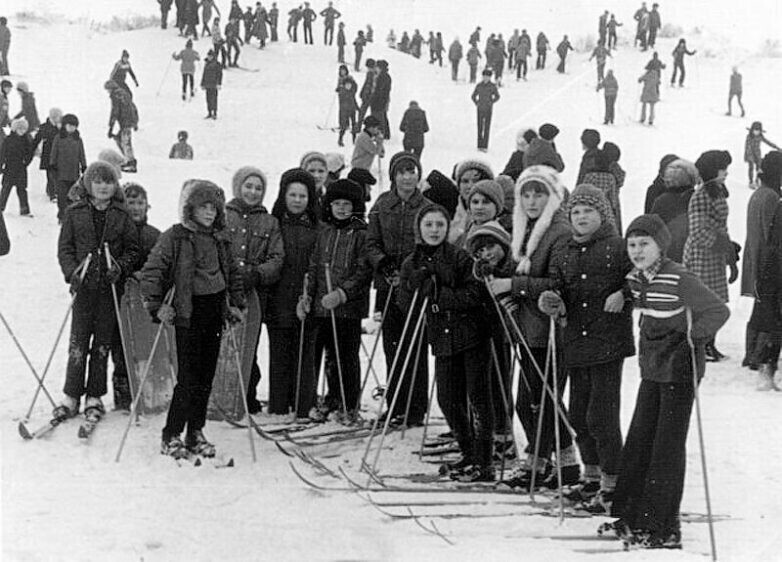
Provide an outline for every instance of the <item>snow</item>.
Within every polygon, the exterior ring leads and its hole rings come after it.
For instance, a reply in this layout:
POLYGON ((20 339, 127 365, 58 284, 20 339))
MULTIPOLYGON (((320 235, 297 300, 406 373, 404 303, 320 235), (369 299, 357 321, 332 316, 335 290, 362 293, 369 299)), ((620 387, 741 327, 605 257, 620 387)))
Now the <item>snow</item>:
MULTIPOLYGON (((591 535, 601 519, 568 519, 561 527, 554 518, 522 515, 532 507, 502 504, 508 496, 491 496, 492 505, 443 508, 414 508, 420 513, 454 511, 497 515, 464 519, 436 519, 438 527, 456 544, 452 547, 409 521, 391 521, 352 493, 318 493, 306 488, 286 466, 288 460, 268 441, 258 441, 259 463, 252 465, 245 431, 212 422, 205 428, 222 453, 237 460, 235 469, 179 467, 156 452, 163 418, 143 419, 133 426, 120 464, 113 459, 128 416, 111 412, 86 446, 76 441, 76 422, 69 422, 41 441, 22 442, 14 428, 25 412, 36 384, 10 338, 0 335, 3 392, 0 398, 2 474, 2 555, 4 560, 475 560, 490 554, 493 559, 582 560, 597 546, 620 550, 618 544, 556 540, 555 535, 591 535)), ((553 43, 566 28, 574 38, 594 34, 600 9, 615 9, 628 37, 632 11, 622 2, 540 2, 535 8, 509 1, 478 17, 466 3, 404 0, 346 0, 336 5, 345 13, 350 38, 357 24, 373 21, 377 41, 364 55, 388 59, 394 81, 390 122, 395 129, 409 100, 416 99, 428 114, 431 130, 423 156, 425 174, 434 167, 448 173, 458 160, 479 155, 500 171, 512 149, 518 127, 552 121, 561 129, 557 144, 568 166, 563 179, 571 188, 580 158, 580 131, 591 126, 623 149, 622 164, 629 174, 621 199, 627 219, 641 212, 644 194, 662 155, 671 151, 693 160, 705 149, 727 148, 735 157, 729 180, 732 236, 743 243, 747 190, 742 145, 750 120, 761 119, 771 138, 778 141, 782 127, 779 105, 768 86, 782 80, 782 59, 764 59, 753 54, 779 18, 779 4, 771 1, 725 15, 729 2, 681 2, 662 6, 663 17, 689 30, 696 21, 704 28, 687 43, 714 56, 689 58, 686 88, 664 87, 654 128, 639 126, 636 79, 649 56, 624 47, 609 62, 620 82, 616 127, 602 127, 602 95, 594 92, 594 68, 585 52, 570 56, 567 76, 531 71, 527 83, 518 83, 506 72, 502 98, 495 108, 490 153, 481 156, 474 149, 475 124, 469 84, 450 82, 450 68, 440 69, 384 48, 387 28, 427 31, 435 20, 449 44, 453 32, 465 38, 477 23, 485 30, 544 27, 553 43), (730 67, 741 60, 748 118, 724 118, 730 67)), ((243 164, 259 165, 271 179, 267 205, 276 198, 276 179, 308 150, 337 151, 334 133, 317 130, 315 124, 335 124, 336 49, 281 42, 260 52, 255 46, 243 49, 241 64, 260 72, 226 71, 217 122, 206 121, 203 93, 187 104, 179 100, 179 67, 168 55, 184 45, 174 32, 151 29, 119 33, 100 32, 91 22, 109 20, 113 14, 153 14, 154 2, 139 8, 136 1, 99 2, 48 0, 33 7, 44 19, 16 21, 15 12, 30 8, 28 2, 5 0, 12 31, 11 66, 34 90, 41 116, 54 104, 79 116, 89 159, 113 144, 105 137, 109 102, 102 85, 123 47, 128 49, 141 86, 134 91, 142 122, 134 140, 140 171, 133 177, 150 191, 150 223, 165 228, 177 220, 176 204, 181 183, 189 177, 209 178, 228 188, 233 171, 243 164), (192 163, 165 158, 179 129, 187 129, 197 158, 192 163)), ((782 458, 774 433, 780 395, 754 391, 754 376, 739 366, 751 302, 738 296, 737 285, 731 287, 732 317, 717 341, 730 360, 710 367, 701 389, 712 499, 719 552, 722 560, 769 560, 779 557, 782 483, 776 472, 782 458)), ((0 261, 0 308, 40 373, 66 311, 68 294, 56 261, 57 224, 54 206, 46 201, 37 160, 29 167, 32 220, 19 217, 15 195, 11 195, 6 216, 13 252, 0 261)), ((390 435, 379 466, 382 474, 434 473, 436 467, 416 460, 422 430, 390 435)), ((633 553, 633 560, 701 560, 709 551, 708 525, 694 522, 683 526, 684 551, 633 553)), ((695 420, 693 416, 683 512, 705 513, 705 506, 695 420)), ((355 473, 364 445, 358 443, 311 451, 316 455, 339 452, 323 462, 355 473)), ((625 429, 633 409, 638 378, 636 358, 625 366, 622 417, 625 429)), ((56 400, 64 377, 66 343, 62 341, 46 381, 56 400)), ((43 424, 50 409, 43 395, 38 401, 31 425, 43 424)), ((658 48, 667 64, 674 39, 660 39, 658 48)), ((337 484, 303 465, 304 473, 325 484, 337 484)), ((268 364, 266 336, 260 349, 262 370, 268 364)), ((388 148, 389 156, 402 146, 397 132, 388 148)), ((12 92, 11 112, 18 111, 19 98, 12 92)), ((195 47, 204 54, 208 42, 200 40, 195 47)), ((316 42, 322 28, 314 23, 316 42)))

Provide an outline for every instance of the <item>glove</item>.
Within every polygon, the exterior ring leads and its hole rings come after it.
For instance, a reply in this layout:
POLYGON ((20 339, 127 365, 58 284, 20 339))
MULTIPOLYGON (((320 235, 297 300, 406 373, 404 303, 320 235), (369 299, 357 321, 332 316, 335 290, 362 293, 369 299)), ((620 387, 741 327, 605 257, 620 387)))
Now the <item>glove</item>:
POLYGON ((481 280, 494 274, 495 270, 495 266, 488 261, 483 259, 479 260, 476 260, 473 266, 473 274, 477 279, 481 280))
POLYGON ((156 316, 160 321, 166 324, 172 324, 176 316, 175 310, 173 306, 168 304, 162 304, 157 311, 156 316))
POLYGON ((386 256, 379 262, 377 270, 380 274, 387 278, 392 276, 398 274, 398 271, 394 261, 390 256, 386 256))
POLYGON ((106 275, 107 280, 112 284, 116 284, 119 280, 122 274, 121 268, 115 262, 112 267, 107 270, 106 275))
POLYGON ((738 279, 739 273, 736 263, 730 263, 729 266, 730 269, 730 273, 728 281, 729 284, 732 284, 738 279))
POLYGON ((301 295, 296 307, 296 314, 298 319, 303 322, 307 316, 310 312, 311 304, 311 300, 309 296, 301 295))
POLYGON ((251 266, 246 266, 242 272, 243 285, 245 292, 255 288, 259 284, 260 278, 260 273, 251 266))
POLYGON ((564 302, 560 296, 553 291, 548 290, 543 292, 538 299, 538 308, 546 315, 554 317, 565 316, 566 311, 564 302))
POLYGON ((321 301, 321 305, 327 310, 332 310, 336 308, 342 304, 347 300, 344 293, 345 292, 338 288, 323 296, 321 301))
POLYGON ((78 271, 72 274, 70 278, 70 290, 71 294, 76 294, 82 284, 82 279, 78 271))
POLYGON ((423 285, 427 279, 431 279, 432 275, 426 267, 422 267, 413 271, 410 275, 409 280, 409 285, 413 290, 417 289, 420 291, 423 285))
POLYGON ((112 129, 109 129, 107 136, 109 139, 113 139, 114 137, 112 129))
POLYGON ((242 310, 237 307, 229 305, 226 314, 226 320, 232 325, 241 323, 244 319, 244 314, 242 310))
POLYGON ((726 255, 726 260, 729 266, 733 266, 739 261, 740 257, 740 253, 742 248, 741 245, 735 242, 730 242, 730 248, 726 255))

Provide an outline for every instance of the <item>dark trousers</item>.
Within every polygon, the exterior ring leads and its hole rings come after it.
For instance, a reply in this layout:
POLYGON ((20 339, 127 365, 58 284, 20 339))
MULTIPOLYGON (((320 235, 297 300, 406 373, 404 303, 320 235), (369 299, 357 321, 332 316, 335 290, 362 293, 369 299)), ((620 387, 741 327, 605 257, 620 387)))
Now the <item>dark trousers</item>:
POLYGON ((615 49, 617 44, 617 35, 615 30, 610 30, 608 36, 608 48, 611 49, 615 49))
POLYGON ((330 26, 326 26, 324 29, 324 45, 332 45, 333 43, 334 27, 335 26, 331 25, 330 26))
POLYGON ((51 200, 55 200, 57 196, 57 175, 56 170, 50 169, 52 168, 47 168, 46 171, 47 182, 46 187, 46 194, 51 200))
POLYGON ((287 33, 289 37, 289 39, 293 41, 293 42, 297 42, 297 32, 298 28, 297 24, 289 24, 287 29, 287 33))
POLYGON ((478 108, 477 113, 477 147, 480 148, 487 149, 489 142, 492 112, 491 108, 487 110, 478 108))
POLYGON ((745 113, 745 110, 742 101, 742 92, 733 92, 733 91, 729 93, 728 106, 728 114, 731 114, 732 110, 732 101, 735 96, 739 106, 741 110, 742 117, 745 113))
MULTIPOLYGON (((257 395, 257 387, 261 380, 261 373, 257 357, 257 351, 260 339, 263 324, 260 324, 258 331, 256 334, 247 333, 245 337, 249 337, 254 336, 254 344, 252 348, 254 350, 253 358, 250 369, 249 378, 246 397, 248 405, 256 405, 260 407, 257 395)), ((287 413, 287 409, 286 411, 282 413, 287 413)))
POLYGON ((345 50, 344 45, 339 44, 341 45, 338 45, 338 62, 341 63, 345 63, 345 50))
MULTIPOLYGON (((304 22, 303 27, 304 36, 304 40, 305 44, 313 44, 312 26, 311 23, 304 22)), ((294 31, 294 41, 295 39, 295 29, 294 31)))
POLYGON ((682 86, 685 78, 685 68, 683 62, 674 62, 674 66, 671 81, 672 86, 676 81, 677 75, 677 71, 681 72, 680 73, 679 78, 679 85, 682 86))
POLYGON ((217 116, 218 92, 217 88, 206 88, 206 98, 208 113, 210 115, 217 116))
POLYGON ((182 94, 186 94, 188 87, 192 96, 194 93, 194 78, 193 74, 187 73, 182 75, 182 94))
MULTIPOLYGON (((268 411, 272 414, 286 414, 296 406, 297 379, 299 371, 299 362, 300 328, 296 327, 287 328, 269 327, 268 332, 270 349, 269 364, 269 398, 268 411)), ((313 339, 313 321, 306 321, 304 337, 305 345, 301 359, 301 379, 298 385, 299 400, 298 405, 297 417, 306 417, 312 407, 316 406, 317 384, 317 379, 313 363, 313 353, 307 353, 306 342, 313 339)))
POLYGON ((475 83, 477 78, 477 64, 469 64, 470 71, 469 75, 469 79, 470 83, 475 83))
POLYGON ((2 184, 2 189, 0 189, 0 212, 4 212, 12 189, 15 187, 19 203, 20 215, 28 215, 30 212, 27 191, 27 175, 26 170, 22 175, 14 176, 8 173, 3 175, 2 184))
POLYGON ((517 58, 516 65, 516 74, 517 80, 523 77, 525 80, 527 74, 528 68, 527 57, 517 58))
POLYGON ((116 327, 116 319, 112 295, 109 287, 96 287, 92 285, 85 285, 79 289, 73 306, 65 384, 63 390, 66 395, 77 398, 85 394, 89 397, 101 397, 107 393, 107 364, 116 327))
POLYGON ((234 39, 227 42, 227 57, 229 66, 238 66, 238 59, 240 55, 241 51, 239 44, 237 40, 234 39), (232 52, 235 53, 232 59, 232 52))
POLYGON ((340 107, 339 112, 339 125, 340 129, 339 136, 339 142, 341 143, 344 136, 345 132, 349 130, 353 133, 357 130, 356 115, 355 105, 351 108, 344 108, 340 107))
MULTIPOLYGON (((400 386, 399 393, 394 410, 390 412, 391 417, 404 416, 412 384, 413 388, 408 420, 415 422, 423 421, 426 414, 428 403, 428 347, 426 330, 422 335, 424 339, 417 364, 415 364, 416 345, 412 341, 413 332, 420 313, 420 307, 416 307, 413 311, 397 362, 396 369, 392 372, 393 359, 399 347, 404 326, 408 313, 402 310, 392 301, 389 305, 383 325, 382 333, 384 354, 385 354, 388 391, 387 396, 387 405, 390 409, 396 389, 400 386), (407 369, 402 371, 407 352, 411 353, 407 369)), ((378 290, 378 302, 384 302, 387 293, 378 290)))
POLYGON ((194 39, 198 40, 198 32, 195 23, 190 22, 186 24, 186 25, 184 33, 185 37, 192 35, 194 39))
MULTIPOLYGON (((516 410, 526 437, 530 454, 534 454, 534 447, 537 437, 537 432, 543 385, 541 378, 535 370, 529 355, 523 349, 520 357, 521 369, 518 384, 516 410)), ((548 460, 555 448, 554 403, 551 397, 547 392, 544 398, 545 403, 542 423, 538 458, 548 460)), ((572 439, 564 421, 559 418, 560 448, 564 449, 572 446, 572 439)), ((558 372, 557 377, 560 414, 567 415, 561 396, 566 385, 567 378, 563 372, 558 372)), ((547 348, 531 348, 533 357, 541 370, 545 369, 547 348)), ((549 372, 546 377, 547 385, 553 390, 553 373, 549 372)))
MULTIPOLYGON (((362 55, 363 55, 363 49, 357 48, 356 47, 355 52, 354 68, 355 72, 360 72, 362 55)), ((344 59, 344 49, 341 55, 343 60, 344 59)), ((344 63, 344 60, 339 61, 344 63)))
POLYGON ((120 408, 129 409, 132 399, 128 377, 128 373, 125 362, 125 356, 119 329, 119 326, 115 324, 115 331, 112 339, 111 354, 112 361, 114 368, 112 376, 113 396, 115 408, 120 408))
POLYGON ((597 63, 597 82, 598 84, 603 81, 604 77, 605 62, 601 63, 597 63))
POLYGON ((223 324, 222 309, 225 292, 192 297, 192 313, 189 327, 176 326, 177 362, 177 380, 163 433, 164 439, 181 433, 187 427, 189 432, 202 429, 205 425, 207 406, 211 391, 221 344, 223 324))
POLYGON ((565 69, 566 57, 564 56, 560 56, 560 61, 557 67, 557 72, 561 73, 565 73, 565 69))
POLYGON ((57 196, 58 212, 57 217, 60 221, 64 220, 65 211, 70 204, 71 203, 68 198, 68 193, 71 187, 75 182, 77 180, 57 180, 57 196))
POLYGON ((411 143, 403 138, 403 147, 404 151, 409 152, 415 155, 420 161, 422 153, 424 147, 421 145, 411 143))
POLYGON ((490 372, 490 350, 488 341, 484 341, 477 346, 450 356, 440 356, 435 358, 435 371, 437 380, 438 402, 447 422, 458 442, 464 456, 474 463, 485 466, 491 464, 493 442, 492 433, 494 424, 489 380, 490 372))
POLYGON ((536 69, 543 69, 545 68, 546 58, 546 52, 545 50, 543 51, 538 51, 537 54, 536 65, 536 69))
POLYGON ((213 43, 213 49, 216 62, 219 59, 224 69, 227 65, 227 53, 225 47, 225 41, 221 41, 219 42, 213 43))
POLYGON ((641 529, 662 537, 679 530, 679 510, 683 491, 686 466, 686 441, 694 396, 692 384, 672 384, 641 380, 634 413, 622 454, 621 467, 613 501, 612 514, 623 519, 633 529, 641 529))
POLYGON ((366 100, 361 102, 358 111, 356 133, 362 127, 364 118, 369 110, 369 102, 370 101, 366 100))
POLYGON ((512 424, 508 424, 512 413, 510 404, 512 400, 511 385, 511 350, 505 339, 503 334, 493 337, 489 353, 492 353, 490 379, 494 420, 494 432, 499 435, 512 431, 512 424))
POLYGON ((390 127, 388 119, 387 110, 385 109, 379 110, 381 109, 370 108, 370 114, 376 116, 380 122, 380 127, 385 139, 390 139, 390 127))
POLYGON ((617 475, 619 471, 620 457, 622 446, 622 438, 620 426, 620 403, 623 360, 616 361, 585 367, 570 368, 570 408, 571 422, 576 434, 576 441, 584 465, 599 465, 603 474, 617 475))
POLYGON ((657 29, 649 29, 648 36, 647 46, 652 47, 654 47, 656 42, 657 29))
POLYGON ((167 21, 169 9, 163 9, 161 6, 161 28, 163 29, 167 29, 167 21))
POLYGON ((332 410, 341 410, 343 406, 342 397, 342 387, 345 393, 346 407, 347 411, 354 411, 358 405, 361 380, 360 354, 361 334, 361 320, 350 318, 336 318, 337 343, 339 347, 339 356, 341 363, 342 386, 340 384, 340 371, 336 363, 333 368, 329 368, 328 361, 328 354, 336 360, 337 355, 334 340, 332 323, 330 317, 319 317, 314 319, 314 333, 310 340, 310 352, 313 358, 313 372, 319 367, 324 349, 327 357, 325 372, 328 386, 328 392, 325 399, 326 406, 332 410))
POLYGON ((461 62, 457 60, 452 60, 451 63, 451 77, 453 81, 457 81, 458 79, 459 62, 461 62))
POLYGON ((605 117, 604 122, 605 124, 614 123, 615 115, 615 111, 616 95, 611 96, 605 95, 605 117))
POLYGON ((277 24, 275 23, 270 25, 270 39, 273 43, 278 41, 278 35, 277 24))

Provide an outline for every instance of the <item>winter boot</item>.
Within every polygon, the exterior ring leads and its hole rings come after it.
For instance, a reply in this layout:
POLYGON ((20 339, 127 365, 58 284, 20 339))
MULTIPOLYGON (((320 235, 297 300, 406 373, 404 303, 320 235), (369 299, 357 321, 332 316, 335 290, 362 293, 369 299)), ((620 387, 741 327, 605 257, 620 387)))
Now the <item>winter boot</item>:
POLYGON ((759 369, 759 382, 757 390, 762 391, 767 391, 774 390, 779 391, 780 389, 776 384, 774 378, 775 370, 771 364, 762 364, 759 369))
POLYGON ((601 524, 597 530, 597 535, 603 537, 609 537, 613 536, 621 540, 625 540, 632 536, 632 531, 623 519, 618 519, 611 522, 601 524))
POLYGON ((449 475, 453 478, 456 475, 460 474, 473 464, 472 459, 467 456, 463 456, 460 460, 453 462, 442 464, 439 469, 440 475, 449 475))
POLYGON ((585 481, 573 487, 570 491, 563 494, 564 498, 575 503, 587 503, 591 501, 593 497, 597 495, 600 489, 600 481, 585 481))
POLYGON ((682 549, 680 530, 667 533, 646 533, 638 534, 633 542, 638 548, 647 549, 682 549))
POLYGON ((469 466, 461 473, 452 473, 450 476, 451 479, 456 481, 465 483, 480 482, 494 482, 495 478, 495 468, 491 465, 481 465, 476 464, 469 466))
MULTIPOLYGON (((580 474, 580 467, 577 465, 570 465, 561 467, 562 482, 562 486, 573 486, 579 484, 580 474)), ((546 480, 540 483, 544 486, 550 489, 554 490, 559 488, 559 478, 556 469, 552 469, 548 473, 546 480)))
POLYGON ((80 399, 65 395, 60 405, 56 406, 52 413, 52 417, 55 418, 64 420, 78 415, 79 409, 80 399))
POLYGON ((705 347, 706 361, 713 362, 719 362, 727 357, 717 349, 713 339, 707 343, 705 347))
POLYGON ((132 401, 127 377, 124 377, 115 375, 112 380, 113 384, 113 397, 115 410, 120 410, 129 411, 131 407, 132 401))
MULTIPOLYGON (((529 491, 532 484, 533 469, 525 465, 516 469, 510 474, 509 478, 498 483, 498 488, 502 488, 527 492, 529 491)), ((552 469, 550 465, 546 465, 541 471, 540 468, 535 476, 535 484, 536 488, 544 485, 550 477, 552 469)))
POLYGON ((344 144, 343 139, 345 131, 343 130, 341 130, 338 137, 338 146, 343 147, 344 147, 344 144))
POLYGON ((180 459, 187 458, 189 455, 188 451, 181 439, 178 435, 167 436, 164 434, 161 443, 161 454, 173 457, 175 459, 180 459))
POLYGON ((589 503, 584 506, 584 510, 595 515, 609 515, 611 511, 611 507, 615 491, 611 490, 610 491, 601 489, 591 500, 589 503))
POLYGON ((208 441, 201 430, 188 431, 185 441, 185 446, 191 453, 205 457, 214 457, 216 453, 216 449, 214 445, 208 441))

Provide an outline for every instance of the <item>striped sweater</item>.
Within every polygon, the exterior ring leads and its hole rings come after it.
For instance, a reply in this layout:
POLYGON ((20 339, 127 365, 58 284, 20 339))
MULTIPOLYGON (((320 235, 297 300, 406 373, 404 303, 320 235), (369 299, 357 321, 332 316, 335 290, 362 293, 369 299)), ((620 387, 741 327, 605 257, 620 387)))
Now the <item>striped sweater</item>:
POLYGON ((687 338, 688 322, 686 309, 690 309, 692 318, 691 333, 694 341, 699 378, 703 376, 705 365, 704 345, 728 319, 729 310, 717 295, 701 282, 697 276, 681 265, 667 258, 663 258, 659 265, 644 272, 635 269, 626 276, 635 306, 640 312, 639 364, 642 379, 662 383, 692 384, 692 367, 690 350, 687 338))

